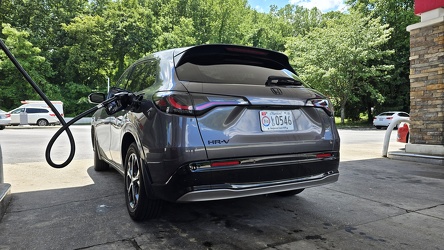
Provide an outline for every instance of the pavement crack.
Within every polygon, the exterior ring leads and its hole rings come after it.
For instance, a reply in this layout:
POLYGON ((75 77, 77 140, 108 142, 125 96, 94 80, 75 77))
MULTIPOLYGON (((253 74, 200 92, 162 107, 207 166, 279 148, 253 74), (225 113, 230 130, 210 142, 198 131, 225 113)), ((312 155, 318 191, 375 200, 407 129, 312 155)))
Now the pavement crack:
MULTIPOLYGON (((97 201, 96 200, 110 197, 115 196, 120 196, 120 193, 116 193, 114 194, 110 194, 105 196, 95 197, 87 199, 82 199, 64 202, 46 206, 32 208, 24 209, 20 209, 9 211, 7 212, 12 214, 15 213, 20 213, 29 211, 40 210, 57 207, 61 206, 65 206, 69 204, 81 202, 97 201)), ((13 200, 11 200, 11 204, 9 205, 13 204, 13 200)))
POLYGON ((115 244, 119 243, 123 243, 127 242, 131 244, 135 249, 140 250, 142 249, 137 243, 134 238, 129 238, 131 239, 126 239, 114 241, 106 242, 94 245, 86 246, 88 247, 76 248, 72 250, 80 250, 89 249, 97 247, 101 247, 104 249, 109 249, 109 246, 115 244))

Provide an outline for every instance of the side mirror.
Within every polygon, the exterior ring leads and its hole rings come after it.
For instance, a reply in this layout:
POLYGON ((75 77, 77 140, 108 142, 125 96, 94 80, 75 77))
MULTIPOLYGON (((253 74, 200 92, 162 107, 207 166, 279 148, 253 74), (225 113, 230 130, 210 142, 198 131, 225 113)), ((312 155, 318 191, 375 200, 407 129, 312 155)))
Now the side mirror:
POLYGON ((106 99, 106 98, 105 94, 101 93, 91 93, 88 97, 88 101, 91 103, 95 104, 99 104, 105 101, 106 99))

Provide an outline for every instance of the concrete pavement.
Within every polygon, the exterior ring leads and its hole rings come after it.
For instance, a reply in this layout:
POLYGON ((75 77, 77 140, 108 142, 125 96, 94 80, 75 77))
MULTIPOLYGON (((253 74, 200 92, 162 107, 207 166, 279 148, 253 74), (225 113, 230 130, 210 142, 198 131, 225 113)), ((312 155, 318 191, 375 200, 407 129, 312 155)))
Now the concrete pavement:
MULTIPOLYGON (((41 162, 5 164, 4 168, 5 182, 12 183, 12 200, 0 224, 0 249, 242 249, 413 249, 444 249, 444 170, 443 166, 424 164, 380 157, 380 150, 370 149, 368 143, 350 140, 341 135, 343 139, 341 151, 340 178, 338 182, 330 185, 308 189, 295 197, 283 198, 271 195, 224 201, 178 204, 167 204, 160 219, 135 224, 127 215, 123 190, 123 179, 115 170, 97 174, 92 167, 92 159, 75 160, 71 165, 63 169, 54 169, 41 162)), ((350 138, 357 137, 351 133, 350 138)))

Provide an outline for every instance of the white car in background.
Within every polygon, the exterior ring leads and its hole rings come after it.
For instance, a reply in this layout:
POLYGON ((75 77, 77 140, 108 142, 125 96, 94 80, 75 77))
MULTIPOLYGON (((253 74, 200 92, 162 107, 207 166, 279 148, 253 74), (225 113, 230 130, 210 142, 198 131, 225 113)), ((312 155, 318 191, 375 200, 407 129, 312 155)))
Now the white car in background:
POLYGON ((10 118, 7 117, 6 112, 0 109, 0 130, 3 130, 5 127, 6 126, 10 124, 10 118))
POLYGON ((400 111, 386 111, 388 112, 384 112, 374 117, 373 122, 374 127, 378 128, 376 129, 386 128, 388 127, 393 119, 397 117, 410 117, 408 113, 400 111))
POLYGON ((46 126, 50 125, 59 124, 59 121, 54 113, 50 108, 40 107, 21 107, 13 110, 7 113, 6 115, 10 120, 10 125, 19 125, 23 123, 20 116, 24 116, 24 120, 25 124, 42 126, 46 126))

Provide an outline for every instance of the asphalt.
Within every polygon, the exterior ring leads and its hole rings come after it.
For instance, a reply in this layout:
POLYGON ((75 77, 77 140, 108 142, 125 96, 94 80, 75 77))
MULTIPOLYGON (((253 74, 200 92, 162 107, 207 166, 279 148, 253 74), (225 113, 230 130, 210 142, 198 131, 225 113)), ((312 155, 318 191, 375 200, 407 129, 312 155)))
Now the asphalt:
POLYGON ((269 250, 306 249, 444 249, 444 166, 379 157, 379 149, 373 152, 364 144, 343 144, 341 151, 340 180, 334 184, 305 190, 302 194, 288 200, 271 197, 256 197, 226 201, 186 204, 170 204, 165 208, 164 215, 159 219, 142 223, 135 223, 129 219, 124 205, 122 178, 116 171, 97 173, 92 169, 93 159, 76 160, 64 169, 54 169, 42 162, 4 164, 5 182, 10 183, 9 205, 0 223, 0 249, 218 249, 265 249, 269 250))

